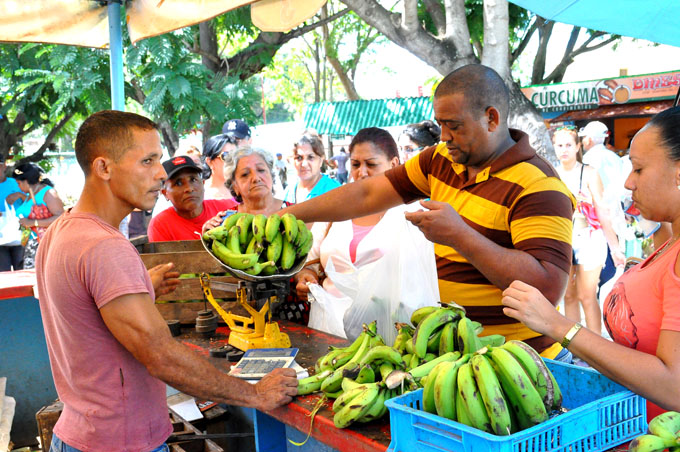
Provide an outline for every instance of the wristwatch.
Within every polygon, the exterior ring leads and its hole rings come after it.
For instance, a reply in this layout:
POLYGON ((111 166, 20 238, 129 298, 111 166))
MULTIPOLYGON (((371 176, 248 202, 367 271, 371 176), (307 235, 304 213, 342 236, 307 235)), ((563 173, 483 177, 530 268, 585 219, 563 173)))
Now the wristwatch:
POLYGON ((571 342, 574 337, 582 327, 581 323, 576 322, 571 328, 565 335, 560 345, 564 348, 567 349, 571 342))

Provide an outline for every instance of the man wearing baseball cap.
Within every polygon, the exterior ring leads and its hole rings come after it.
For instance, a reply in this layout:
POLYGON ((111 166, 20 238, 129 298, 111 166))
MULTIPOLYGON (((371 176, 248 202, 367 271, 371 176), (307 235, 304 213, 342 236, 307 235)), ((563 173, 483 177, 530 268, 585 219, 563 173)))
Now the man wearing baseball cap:
POLYGON ((234 138, 238 147, 250 145, 252 141, 250 128, 247 123, 240 119, 231 119, 224 123, 222 130, 222 134, 228 135, 234 138))
POLYGON ((204 223, 219 212, 233 209, 239 204, 232 199, 216 199, 204 200, 204 181, 202 177, 202 170, 189 156, 176 156, 162 163, 167 175, 161 192, 172 205, 153 218, 149 224, 148 235, 150 242, 184 240, 197 240, 204 223))
POLYGON ((579 135, 582 139, 583 148, 584 152, 583 163, 590 165, 596 169, 599 173, 606 191, 609 186, 616 183, 618 191, 623 189, 623 180, 621 179, 622 165, 621 159, 613 152, 606 147, 604 143, 609 133, 607 126, 603 123, 599 121, 592 121, 579 131, 579 135))

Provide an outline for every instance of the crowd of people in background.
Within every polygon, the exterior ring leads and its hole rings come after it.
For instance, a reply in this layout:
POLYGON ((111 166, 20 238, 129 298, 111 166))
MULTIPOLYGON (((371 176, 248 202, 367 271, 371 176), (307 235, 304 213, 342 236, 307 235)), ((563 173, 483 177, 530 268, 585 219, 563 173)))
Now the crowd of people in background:
MULTIPOLYGON (((326 149, 323 138, 314 130, 305 130, 291 146, 278 152, 253 148, 251 128, 242 119, 230 119, 223 124, 222 133, 208 138, 201 148, 190 144, 163 163, 168 176, 153 211, 134 210, 124 222, 124 232, 131 238, 147 236, 150 241, 187 240, 196 239, 205 223, 215 224, 233 211, 274 213, 283 207, 311 199, 333 189, 376 172, 380 164, 361 161, 353 157, 354 141, 349 144, 349 153, 344 146, 326 149), (359 167, 369 170, 360 174, 359 167)), ((594 120, 580 129, 574 125, 566 124, 550 129, 558 162, 555 168, 577 201, 573 220, 573 246, 572 265, 564 301, 564 312, 569 319, 580 320, 583 313, 586 326, 596 333, 601 333, 602 312, 598 300, 599 287, 613 276, 616 270, 624 265, 626 258, 621 230, 626 221, 621 205, 625 197, 622 172, 630 167, 630 161, 620 158, 604 144, 610 132, 603 123, 594 120)), ((6 166, 3 160, 0 165, 0 196, 7 201, 0 206, 0 213, 10 206, 20 218, 19 222, 25 232, 21 244, 0 246, 0 270, 30 268, 42 233, 63 211, 63 202, 40 166, 31 163, 16 167, 10 178, 5 175, 6 166)), ((386 165, 400 165, 441 141, 441 129, 436 122, 427 120, 405 126, 395 138, 396 155, 385 154, 386 165)), ((297 289, 303 299, 308 286, 302 283, 297 289)), ((352 222, 354 228, 364 227, 365 219, 352 222)), ((372 215, 368 230, 379 222, 372 215)), ((367 133, 365 128, 354 137, 367 133)))

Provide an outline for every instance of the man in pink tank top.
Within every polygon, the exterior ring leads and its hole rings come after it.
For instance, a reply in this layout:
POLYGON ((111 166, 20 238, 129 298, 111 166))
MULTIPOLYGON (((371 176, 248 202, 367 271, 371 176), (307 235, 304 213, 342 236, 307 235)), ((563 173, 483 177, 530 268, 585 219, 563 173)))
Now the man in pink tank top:
POLYGON ((64 443, 64 450, 97 451, 152 451, 161 447, 172 430, 166 406, 165 383, 186 393, 220 402, 269 410, 289 402, 297 392, 296 373, 291 369, 278 369, 254 385, 222 373, 203 358, 172 338, 165 322, 154 305, 155 295, 170 292, 178 282, 171 263, 147 271, 136 250, 117 229, 120 221, 135 208, 149 210, 153 208, 166 175, 160 162, 162 151, 156 124, 137 114, 114 111, 103 111, 90 116, 81 126, 76 139, 76 157, 85 174, 85 186, 76 206, 57 220, 46 233, 36 258, 40 305, 52 371, 58 395, 64 404, 64 410, 54 429, 56 444, 64 443))

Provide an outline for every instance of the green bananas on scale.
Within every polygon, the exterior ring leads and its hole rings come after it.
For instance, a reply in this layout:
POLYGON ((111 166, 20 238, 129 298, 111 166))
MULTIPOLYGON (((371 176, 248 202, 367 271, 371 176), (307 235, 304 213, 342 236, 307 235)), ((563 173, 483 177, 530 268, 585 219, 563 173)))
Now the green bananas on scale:
POLYGON ((649 426, 649 434, 642 435, 636 438, 629 444, 629 452, 661 452, 668 449, 672 452, 680 451, 680 413, 672 411, 668 411, 657 416, 650 421, 649 426))
POLYGON ((295 263, 305 259, 313 244, 313 236, 304 223, 291 214, 287 213, 280 217, 276 213, 268 217, 262 214, 254 215, 247 213, 235 213, 227 218, 222 225, 207 231, 203 235, 203 239, 207 242, 211 242, 211 249, 214 255, 229 267, 240 270, 252 275, 271 275, 289 270, 294 267, 295 263))

